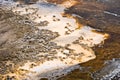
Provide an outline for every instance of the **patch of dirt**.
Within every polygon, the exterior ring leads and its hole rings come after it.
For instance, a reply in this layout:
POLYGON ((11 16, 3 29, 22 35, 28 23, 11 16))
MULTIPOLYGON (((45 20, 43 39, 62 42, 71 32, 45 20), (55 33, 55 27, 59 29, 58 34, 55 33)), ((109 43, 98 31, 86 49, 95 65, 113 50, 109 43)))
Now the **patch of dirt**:
POLYGON ((9 44, 13 43, 14 42, 22 37, 23 37, 26 32, 32 32, 32 30, 30 26, 21 24, 20 22, 19 24, 19 20, 27 19, 25 17, 21 17, 14 14, 10 11, 6 10, 4 10, 0 8, 0 64, 1 62, 0 66, 1 64, 0 69, 0 74, 4 74, 8 72, 8 70, 12 70, 8 66, 7 64, 6 66, 6 62, 9 61, 16 59, 18 57, 12 52, 15 51, 16 51, 14 47, 15 45, 10 46, 9 44))

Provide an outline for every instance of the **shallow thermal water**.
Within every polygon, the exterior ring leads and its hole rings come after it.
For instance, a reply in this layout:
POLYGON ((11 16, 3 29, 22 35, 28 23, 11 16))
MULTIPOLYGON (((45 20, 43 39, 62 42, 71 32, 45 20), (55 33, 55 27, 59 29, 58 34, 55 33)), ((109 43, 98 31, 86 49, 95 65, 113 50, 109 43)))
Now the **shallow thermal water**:
MULTIPOLYGON (((39 29, 40 30, 49 30, 53 32, 57 32, 59 35, 59 36, 49 42, 53 42, 62 47, 64 49, 58 49, 56 54, 52 55, 56 58, 51 59, 53 60, 47 60, 44 56, 44 60, 46 61, 42 62, 42 64, 40 60, 37 61, 39 64, 36 63, 28 60, 23 66, 19 66, 18 69, 18 71, 22 69, 23 70, 25 71, 24 76, 13 73, 8 74, 11 75, 9 76, 13 75, 17 76, 18 79, 25 80, 23 79, 32 80, 38 80, 45 77, 46 78, 47 78, 50 80, 55 80, 60 77, 67 74, 73 70, 77 68, 80 68, 77 64, 85 62, 96 58, 94 52, 91 47, 95 47, 93 46, 98 45, 104 44, 104 40, 107 39, 108 35, 107 33, 101 33, 94 29, 89 26, 83 25, 78 22, 75 16, 69 15, 64 14, 64 10, 69 7, 75 4, 70 3, 69 5, 63 4, 58 4, 60 5, 54 4, 52 4, 45 1, 38 1, 37 3, 29 5, 21 4, 18 2, 15 3, 13 2, 4 1, 2 4, 4 8, 12 10, 12 12, 13 12, 18 15, 25 16, 31 21, 32 21, 33 26, 39 29), (31 67, 32 64, 36 64, 35 66, 31 67), (8 6, 9 4, 9 8, 8 6)), ((35 34, 38 34, 37 30, 36 32, 35 30, 35 34)), ((43 54, 41 53, 43 52, 39 53, 40 55, 43 54)), ((42 53, 45 54, 50 54, 48 53, 42 53)))

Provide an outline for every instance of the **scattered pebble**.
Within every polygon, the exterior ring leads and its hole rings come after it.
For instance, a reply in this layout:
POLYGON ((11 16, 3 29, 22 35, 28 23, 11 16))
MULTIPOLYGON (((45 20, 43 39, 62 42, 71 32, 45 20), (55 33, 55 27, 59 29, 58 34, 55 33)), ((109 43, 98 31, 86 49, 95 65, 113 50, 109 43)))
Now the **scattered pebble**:
POLYGON ((65 54, 69 54, 70 53, 69 50, 64 50, 63 53, 65 54))

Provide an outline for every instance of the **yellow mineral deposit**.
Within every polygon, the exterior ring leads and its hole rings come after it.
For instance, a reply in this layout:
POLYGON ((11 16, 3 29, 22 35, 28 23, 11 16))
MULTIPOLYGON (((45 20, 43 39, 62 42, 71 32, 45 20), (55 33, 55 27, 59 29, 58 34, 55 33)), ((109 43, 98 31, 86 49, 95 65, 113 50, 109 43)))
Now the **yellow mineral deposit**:
POLYGON ((79 2, 75 0, 67 0, 63 2, 62 5, 67 8, 68 8, 72 6, 77 4, 79 2))
POLYGON ((92 32, 93 32, 104 35, 104 38, 107 39, 111 36, 110 35, 106 33, 102 33, 102 32, 96 30, 92 30, 92 32))

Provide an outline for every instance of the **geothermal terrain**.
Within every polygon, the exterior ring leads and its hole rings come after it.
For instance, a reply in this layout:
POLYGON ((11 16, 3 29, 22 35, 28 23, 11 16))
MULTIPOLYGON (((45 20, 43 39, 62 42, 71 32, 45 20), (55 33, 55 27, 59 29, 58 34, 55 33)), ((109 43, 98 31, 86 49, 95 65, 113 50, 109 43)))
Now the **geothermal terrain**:
POLYGON ((119 80, 120 78, 120 0, 0 0, 0 80, 119 80))

